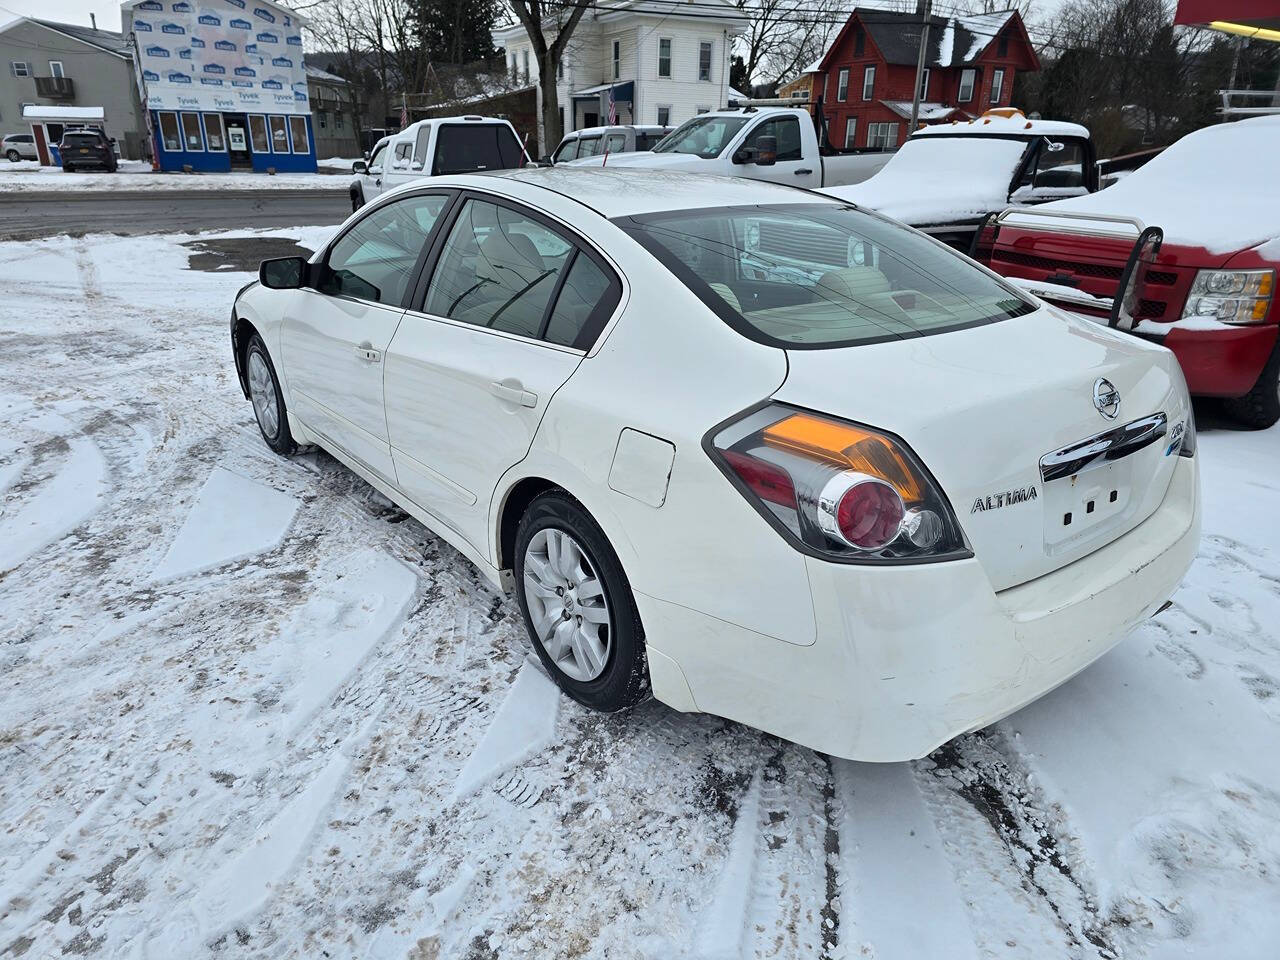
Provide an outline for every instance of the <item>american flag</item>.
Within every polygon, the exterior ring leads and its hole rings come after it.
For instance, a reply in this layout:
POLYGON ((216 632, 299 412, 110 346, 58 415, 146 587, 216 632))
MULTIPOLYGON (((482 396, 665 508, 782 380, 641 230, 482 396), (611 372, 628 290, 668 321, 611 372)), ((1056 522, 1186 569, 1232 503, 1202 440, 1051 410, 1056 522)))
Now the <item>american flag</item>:
POLYGON ((617 113, 613 87, 610 85, 608 99, 607 122, 610 126, 617 124, 617 113))
POLYGON ((407 111, 407 105, 402 102, 402 108, 400 114, 400 126, 402 129, 408 126, 409 122, 409 117, 407 111))

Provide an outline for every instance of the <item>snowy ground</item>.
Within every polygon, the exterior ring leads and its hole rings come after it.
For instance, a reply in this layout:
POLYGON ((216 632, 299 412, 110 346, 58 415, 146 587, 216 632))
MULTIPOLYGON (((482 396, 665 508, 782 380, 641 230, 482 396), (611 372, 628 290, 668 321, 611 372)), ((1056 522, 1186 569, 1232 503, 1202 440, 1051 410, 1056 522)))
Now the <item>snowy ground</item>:
MULTIPOLYGON (((350 182, 348 177, 333 175, 334 171, 315 173, 280 173, 275 175, 247 172, 208 174, 161 173, 153 171, 149 162, 122 160, 116 173, 95 170, 66 173, 61 167, 43 166, 34 161, 20 161, 16 163, 0 160, 0 193, 15 191, 198 189, 326 189, 345 190, 350 182)), ((350 161, 344 171, 350 173, 350 161)))
MULTIPOLYGON (((494 594, 458 556, 323 453, 284 460, 269 454, 233 381, 226 325, 232 295, 249 277, 208 243, 197 255, 182 237, 85 237, 0 246, 0 635, 0 956, 399 958, 913 958, 1274 957, 1280 930, 1280 549, 1280 429, 1250 435, 1212 426, 1212 409, 1201 410, 1206 532, 1200 557, 1172 607, 1067 686, 991 730, 963 738, 917 764, 874 766, 835 761, 732 723, 646 704, 625 716, 594 716, 561 697, 529 659, 515 604, 494 594)), ((314 245, 324 230, 275 232, 314 245)), ((289 243, 256 238, 252 255, 289 243)))

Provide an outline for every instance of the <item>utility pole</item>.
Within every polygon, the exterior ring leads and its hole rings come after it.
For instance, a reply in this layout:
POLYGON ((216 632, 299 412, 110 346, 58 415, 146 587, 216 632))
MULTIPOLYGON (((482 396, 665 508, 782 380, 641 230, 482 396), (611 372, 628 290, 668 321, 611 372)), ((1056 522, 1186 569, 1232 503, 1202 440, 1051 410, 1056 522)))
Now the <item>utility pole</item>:
POLYGON ((917 13, 922 16, 918 58, 913 96, 910 126, 905 136, 909 137, 916 129, 919 122, 919 112, 921 96, 921 88, 927 53, 932 0, 922 0, 917 5, 917 13))

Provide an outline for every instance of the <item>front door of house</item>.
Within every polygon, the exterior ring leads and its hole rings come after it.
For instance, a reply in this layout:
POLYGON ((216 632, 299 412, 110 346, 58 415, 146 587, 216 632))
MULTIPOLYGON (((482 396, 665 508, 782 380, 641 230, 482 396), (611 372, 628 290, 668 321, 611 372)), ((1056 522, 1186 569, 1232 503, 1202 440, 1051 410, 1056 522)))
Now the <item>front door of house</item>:
POLYGON ((234 167, 241 166, 251 166, 252 162, 246 120, 243 114, 223 114, 226 125, 230 164, 234 167))

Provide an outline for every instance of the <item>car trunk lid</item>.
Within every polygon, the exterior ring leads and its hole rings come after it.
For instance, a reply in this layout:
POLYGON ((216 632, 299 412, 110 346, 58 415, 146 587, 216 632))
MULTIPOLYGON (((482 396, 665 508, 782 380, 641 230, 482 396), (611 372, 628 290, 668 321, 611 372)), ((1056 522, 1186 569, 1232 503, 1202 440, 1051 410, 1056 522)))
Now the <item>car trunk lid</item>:
POLYGON ((996 591, 1042 576, 1091 553, 1137 526, 1160 505, 1177 461, 1170 440, 1186 427, 1188 408, 1180 371, 1169 352, 1049 308, 1025 316, 970 329, 911 339, 833 349, 789 350, 789 376, 775 396, 778 400, 862 423, 898 435, 913 449, 936 478, 996 591), (1087 454, 1064 452, 1132 423, 1131 433, 1152 417, 1144 443, 1112 461, 1082 467, 1087 454), (1105 380, 1118 392, 1120 401, 1113 420, 1095 406, 1095 387, 1107 401, 1105 380))

